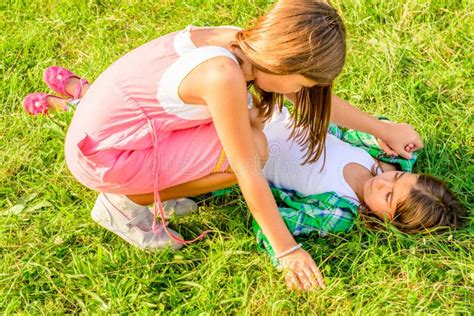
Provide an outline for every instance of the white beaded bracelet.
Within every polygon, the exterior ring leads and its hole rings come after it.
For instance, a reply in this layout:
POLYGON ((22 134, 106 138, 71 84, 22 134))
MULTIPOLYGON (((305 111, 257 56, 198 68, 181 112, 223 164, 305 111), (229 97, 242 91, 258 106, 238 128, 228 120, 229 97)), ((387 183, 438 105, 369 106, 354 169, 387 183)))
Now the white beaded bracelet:
POLYGON ((276 254, 275 257, 277 259, 279 259, 299 249, 302 247, 302 244, 300 243, 296 245, 279 254, 276 254))

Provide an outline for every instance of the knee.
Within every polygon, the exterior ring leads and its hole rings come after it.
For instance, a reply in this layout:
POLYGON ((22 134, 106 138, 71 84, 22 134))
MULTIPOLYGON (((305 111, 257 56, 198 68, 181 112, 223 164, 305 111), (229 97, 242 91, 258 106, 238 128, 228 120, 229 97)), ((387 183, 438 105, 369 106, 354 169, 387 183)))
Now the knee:
POLYGON ((256 128, 252 128, 254 139, 255 145, 256 143, 257 154, 261 162, 262 166, 263 167, 268 159, 269 157, 268 148, 268 144, 267 139, 265 135, 262 130, 256 128))

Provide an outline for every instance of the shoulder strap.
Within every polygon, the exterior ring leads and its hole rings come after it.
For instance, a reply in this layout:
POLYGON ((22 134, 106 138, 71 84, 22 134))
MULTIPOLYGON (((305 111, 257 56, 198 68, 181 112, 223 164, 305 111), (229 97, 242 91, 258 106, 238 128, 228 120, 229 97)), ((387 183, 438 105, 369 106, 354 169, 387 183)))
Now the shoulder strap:
POLYGON ((201 46, 203 47, 196 48, 183 54, 170 66, 168 68, 163 75, 160 81, 160 87, 157 96, 161 102, 170 103, 182 103, 178 93, 178 89, 181 82, 191 71, 204 62, 215 57, 224 56, 232 59, 238 64, 236 57, 228 50, 222 47, 216 46, 201 46))

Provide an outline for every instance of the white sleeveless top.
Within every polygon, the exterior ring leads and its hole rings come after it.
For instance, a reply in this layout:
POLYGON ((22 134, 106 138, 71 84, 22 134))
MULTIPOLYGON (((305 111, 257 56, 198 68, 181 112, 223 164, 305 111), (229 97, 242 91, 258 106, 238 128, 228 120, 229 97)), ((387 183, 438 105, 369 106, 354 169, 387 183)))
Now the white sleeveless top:
POLYGON ((298 143, 291 140, 287 140, 291 132, 290 121, 290 115, 287 109, 284 107, 282 113, 275 113, 270 122, 266 125, 264 132, 267 137, 269 145, 269 158, 263 170, 264 175, 271 185, 280 188, 296 191, 304 195, 310 195, 333 191, 339 195, 358 200, 357 196, 345 180, 343 174, 343 170, 346 165, 350 163, 358 163, 370 171, 375 161, 368 153, 361 149, 350 145, 327 133, 325 149, 326 149, 326 158, 324 169, 321 170, 324 158, 324 154, 314 163, 309 163, 302 165, 305 150, 298 143))
MULTIPOLYGON (((179 59, 169 67, 164 73, 159 83, 159 88, 157 92, 157 97, 162 107, 168 114, 172 114, 182 119, 189 120, 203 120, 212 118, 207 105, 188 104, 182 101, 178 93, 179 86, 184 78, 196 67, 209 59, 220 56, 229 57, 239 65, 238 61, 232 52, 223 47, 217 46, 206 46, 196 47, 191 38, 191 30, 196 27, 190 25, 175 35, 173 45, 175 50, 179 55, 179 59)), ((219 26, 213 28, 228 28, 241 30, 241 28, 230 26, 219 26)), ((252 98, 248 97, 250 103, 252 98)))

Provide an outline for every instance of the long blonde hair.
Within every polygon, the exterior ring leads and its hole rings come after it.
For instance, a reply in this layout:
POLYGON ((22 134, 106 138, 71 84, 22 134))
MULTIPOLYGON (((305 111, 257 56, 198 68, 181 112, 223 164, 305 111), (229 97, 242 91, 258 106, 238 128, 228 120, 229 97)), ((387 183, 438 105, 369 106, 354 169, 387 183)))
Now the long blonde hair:
MULTIPOLYGON (((237 33, 235 45, 239 48, 255 69, 267 73, 279 75, 300 74, 318 84, 311 88, 303 88, 297 93, 292 116, 293 128, 290 137, 295 139, 300 145, 307 148, 304 163, 315 162, 323 152, 331 111, 331 100, 332 82, 342 69, 344 64, 346 55, 345 30, 343 23, 335 10, 326 1, 306 0, 282 0, 277 2, 269 12, 257 20, 256 25, 237 33)), ((261 115, 268 121, 276 106, 281 111, 285 97, 281 94, 264 92, 255 85, 251 84, 259 96, 258 106, 261 115)))

